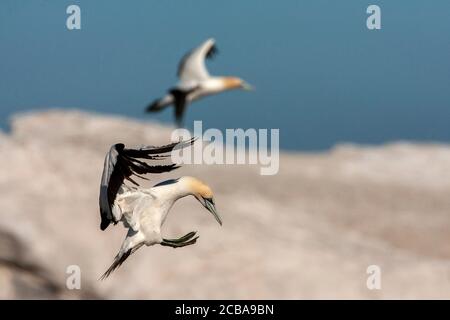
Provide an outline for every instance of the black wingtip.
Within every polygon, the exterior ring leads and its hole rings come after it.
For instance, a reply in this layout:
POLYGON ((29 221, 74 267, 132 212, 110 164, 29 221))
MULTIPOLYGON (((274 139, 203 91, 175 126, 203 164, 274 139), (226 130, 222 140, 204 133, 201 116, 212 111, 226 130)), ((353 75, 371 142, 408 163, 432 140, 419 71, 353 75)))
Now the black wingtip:
POLYGON ((149 113, 161 111, 162 109, 159 102, 160 102, 160 100, 156 100, 146 107, 145 112, 149 113))
POLYGON ((219 54, 219 51, 216 45, 214 44, 209 50, 206 55, 206 58, 211 59, 212 59, 219 54))
POLYGON ((113 145, 113 148, 115 148, 117 152, 121 153, 120 152, 125 148, 125 145, 122 143, 117 143, 113 145))
POLYGON ((103 231, 108 227, 111 222, 108 218, 104 218, 102 214, 102 219, 100 225, 100 229, 103 231))
POLYGON ((102 221, 100 225, 100 228, 102 231, 107 230, 105 229, 109 226, 110 222, 108 221, 106 222, 102 221))
POLYGON ((154 112, 155 112, 156 105, 157 104, 153 103, 149 105, 148 105, 146 109, 145 108, 145 112, 149 113, 154 112))
POLYGON ((196 137, 192 137, 191 139, 187 140, 181 140, 179 141, 174 143, 173 151, 174 150, 179 150, 193 145, 198 138, 196 137))

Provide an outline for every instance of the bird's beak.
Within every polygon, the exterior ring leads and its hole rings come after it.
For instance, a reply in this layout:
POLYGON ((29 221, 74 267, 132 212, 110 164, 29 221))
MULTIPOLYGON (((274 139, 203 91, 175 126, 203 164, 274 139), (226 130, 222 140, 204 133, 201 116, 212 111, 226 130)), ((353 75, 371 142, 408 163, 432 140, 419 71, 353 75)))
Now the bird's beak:
POLYGON ((242 82, 241 87, 243 90, 247 91, 251 91, 255 90, 254 86, 253 86, 246 82, 242 82))
POLYGON ((211 199, 204 199, 204 205, 207 210, 212 213, 215 218, 220 225, 222 225, 222 221, 215 207, 214 201, 211 199))

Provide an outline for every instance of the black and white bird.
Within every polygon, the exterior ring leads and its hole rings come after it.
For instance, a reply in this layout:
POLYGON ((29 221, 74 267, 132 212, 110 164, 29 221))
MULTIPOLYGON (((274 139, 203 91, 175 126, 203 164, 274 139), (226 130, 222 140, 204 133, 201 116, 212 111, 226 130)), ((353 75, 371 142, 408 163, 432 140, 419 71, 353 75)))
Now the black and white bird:
POLYGON ((141 175, 149 173, 162 173, 171 171, 178 168, 176 164, 162 165, 148 165, 145 160, 160 160, 168 158, 167 154, 173 150, 186 147, 192 144, 193 140, 183 142, 175 143, 159 147, 148 146, 135 149, 128 149, 122 144, 114 144, 106 155, 101 183, 99 201, 101 217, 101 230, 105 230, 111 223, 116 224, 121 221, 128 231, 120 249, 109 269, 104 273, 101 279, 106 278, 116 269, 134 252, 144 245, 149 246, 157 244, 176 248, 194 244, 198 237, 195 232, 191 232, 177 239, 164 239, 161 234, 161 229, 172 206, 178 199, 192 195, 213 215, 221 226, 223 222, 216 210, 211 188, 196 178, 186 176, 161 182, 150 188, 141 188, 133 178, 138 177, 146 179, 141 175), (135 187, 126 186, 125 180, 131 182, 135 187))
POLYGON ((205 59, 212 58, 217 52, 214 39, 208 39, 198 47, 190 51, 184 56, 179 64, 177 76, 179 77, 179 81, 177 85, 171 88, 166 95, 150 104, 147 108, 147 112, 155 112, 160 111, 170 105, 174 105, 176 123, 179 128, 183 125, 183 115, 188 104, 203 97, 234 89, 252 90, 251 86, 243 80, 237 77, 221 76, 211 76, 208 71, 205 65, 205 59))

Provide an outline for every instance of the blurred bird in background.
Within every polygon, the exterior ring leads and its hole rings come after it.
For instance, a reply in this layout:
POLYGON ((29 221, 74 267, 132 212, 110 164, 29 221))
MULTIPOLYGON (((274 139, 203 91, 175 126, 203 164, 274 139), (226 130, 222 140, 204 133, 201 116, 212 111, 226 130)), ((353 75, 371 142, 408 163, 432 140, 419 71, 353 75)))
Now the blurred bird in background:
POLYGON ((187 196, 194 196, 214 217, 221 226, 222 221, 216 209, 211 188, 196 178, 187 176, 162 182, 150 188, 138 188, 138 183, 133 180, 133 176, 145 179, 141 174, 168 172, 178 168, 175 164, 150 166, 143 160, 161 160, 168 158, 166 154, 176 149, 184 148, 192 144, 194 140, 187 141, 175 143, 159 147, 148 146, 137 149, 128 149, 122 144, 114 144, 106 155, 101 183, 99 200, 101 217, 101 230, 105 230, 111 222, 115 224, 121 221, 128 232, 119 252, 116 256, 113 263, 106 272, 102 275, 101 279, 105 279, 116 269, 133 253, 143 245, 150 246, 156 244, 177 248, 195 244, 198 237, 195 232, 191 232, 177 239, 166 239, 161 237, 161 228, 171 208, 176 201, 187 196), (130 187, 125 184, 126 179, 137 187, 130 187))
POLYGON ((156 100, 147 107, 147 112, 155 112, 160 111, 170 105, 174 105, 176 123, 178 127, 182 127, 185 110, 188 104, 203 97, 234 89, 252 90, 254 88, 238 77, 222 76, 211 76, 208 71, 205 65, 205 59, 211 58, 218 52, 215 43, 215 39, 208 39, 198 47, 187 53, 182 59, 179 64, 177 76, 180 80, 176 86, 172 87, 164 97, 156 100))

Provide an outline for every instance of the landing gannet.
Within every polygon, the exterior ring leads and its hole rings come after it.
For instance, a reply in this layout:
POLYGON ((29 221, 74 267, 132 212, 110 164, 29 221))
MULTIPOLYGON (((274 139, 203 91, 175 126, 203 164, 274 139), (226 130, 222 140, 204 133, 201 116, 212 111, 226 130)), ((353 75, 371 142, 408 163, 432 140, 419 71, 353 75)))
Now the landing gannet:
POLYGON ((179 199, 191 195, 195 197, 207 210, 211 212, 221 226, 222 220, 216 210, 212 192, 209 186, 195 178, 186 176, 176 179, 167 180, 147 189, 138 187, 138 183, 131 179, 133 175, 142 178, 141 175, 148 173, 159 173, 168 172, 177 168, 176 164, 150 166, 142 160, 161 160, 167 157, 166 154, 177 148, 183 148, 191 144, 194 140, 190 140, 159 147, 144 147, 137 149, 128 149, 122 144, 113 145, 106 156, 101 183, 99 200, 101 217, 101 230, 105 230, 111 222, 115 224, 121 221, 128 232, 123 242, 120 250, 109 269, 102 275, 101 279, 105 279, 133 253, 143 245, 150 246, 156 244, 176 248, 194 244, 198 238, 195 231, 177 239, 166 239, 161 237, 161 228, 164 223, 168 213, 173 205, 179 199), (130 187, 124 184, 125 178, 137 187, 130 187))
POLYGON ((178 127, 182 127, 183 116, 186 106, 192 102, 206 96, 234 89, 252 90, 252 87, 243 80, 236 77, 224 77, 210 76, 204 62, 206 58, 212 58, 217 52, 214 39, 208 39, 197 48, 187 53, 182 59, 179 65, 177 74, 180 80, 178 84, 169 90, 167 95, 160 99, 156 100, 146 108, 148 112, 154 112, 159 111, 170 105, 174 104, 175 110, 175 116, 178 127))

